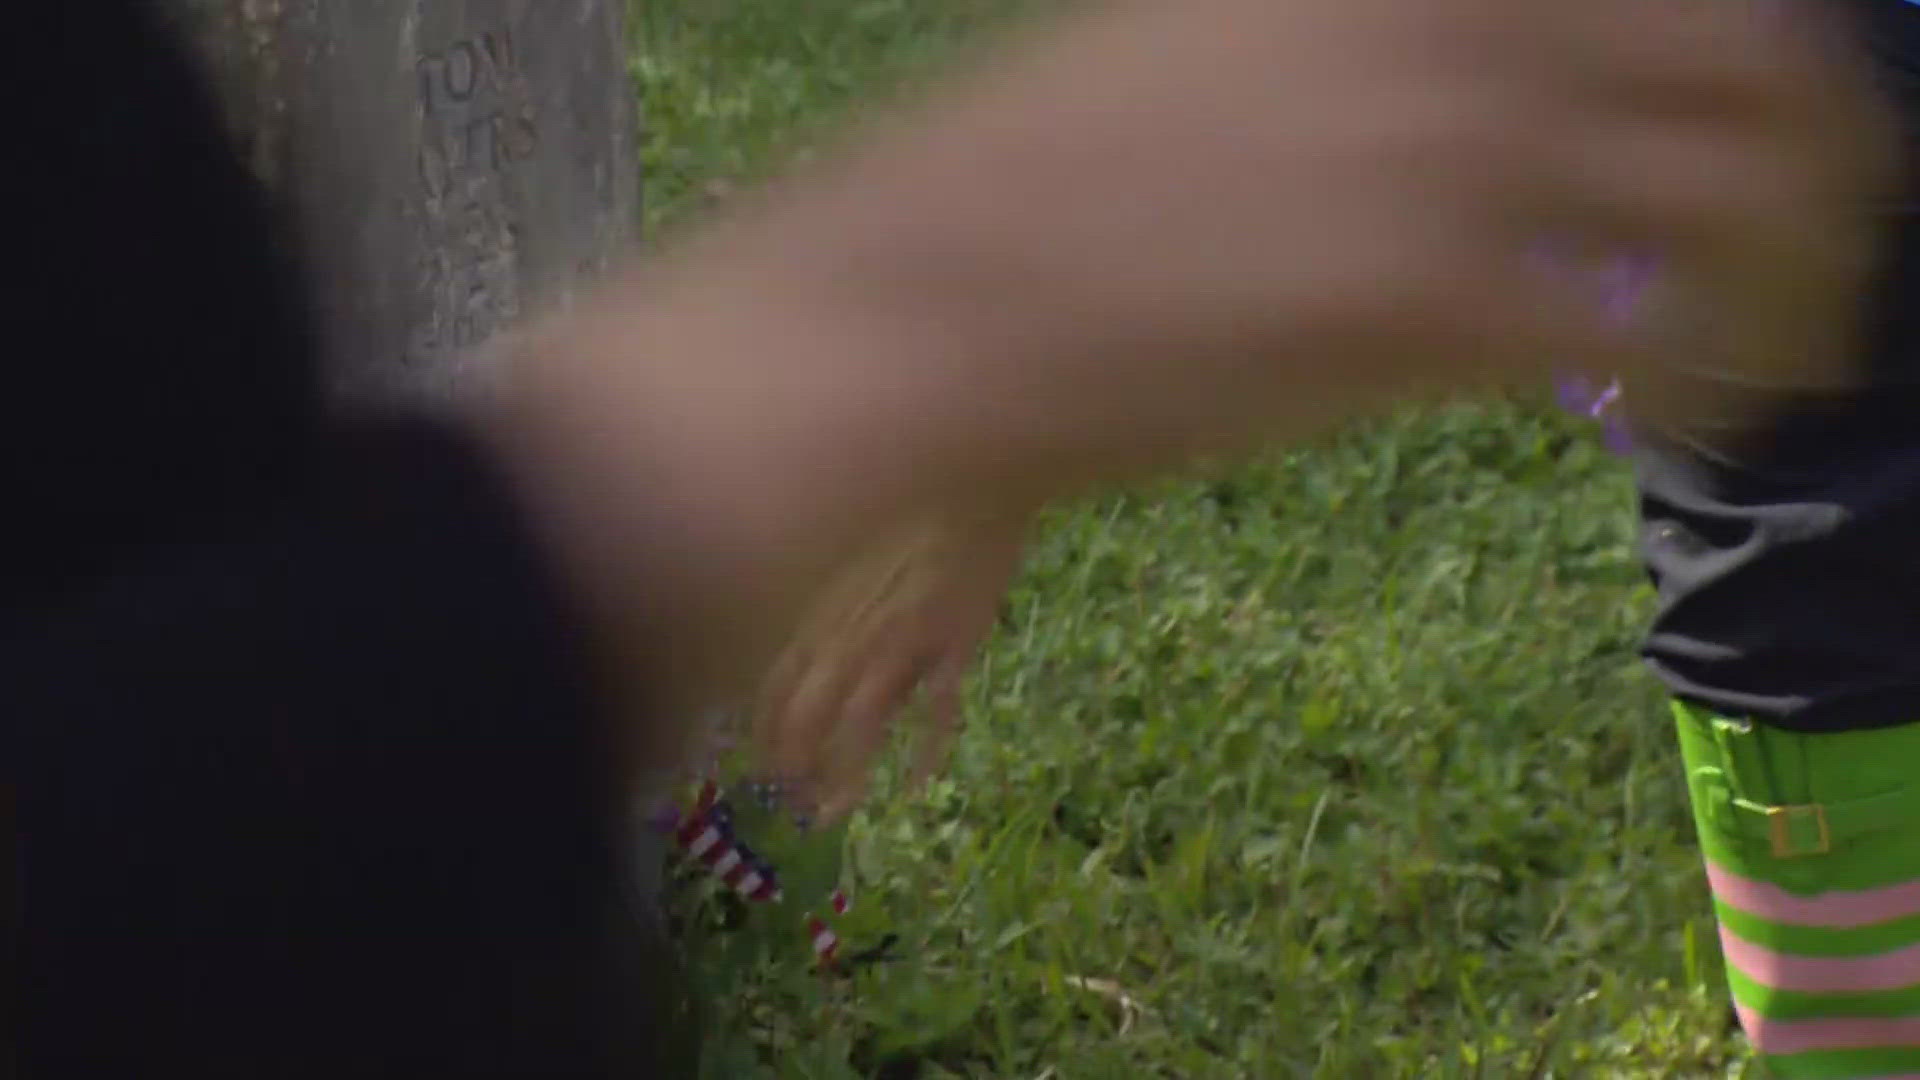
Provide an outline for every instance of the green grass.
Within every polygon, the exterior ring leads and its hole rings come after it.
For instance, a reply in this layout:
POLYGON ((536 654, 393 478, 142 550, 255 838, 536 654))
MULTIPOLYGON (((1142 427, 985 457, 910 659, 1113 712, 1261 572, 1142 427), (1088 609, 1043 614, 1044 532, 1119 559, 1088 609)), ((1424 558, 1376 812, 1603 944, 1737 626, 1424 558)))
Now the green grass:
MULTIPOLYGON (((810 974, 800 947, 770 962, 738 964, 711 946, 696 962, 718 1003, 710 1065, 713 1076, 876 1077, 1714 1077, 1743 1075, 1663 701, 1633 655, 1649 598, 1633 558, 1632 492, 1625 476, 1578 423, 1526 405, 1492 403, 1418 412, 1219 474, 1090 500, 1049 516, 971 692, 969 726, 948 777, 914 798, 883 792, 847 833, 857 932, 898 931, 901 959, 831 984, 810 974)), ((712 182, 750 180, 1019 9, 1013 0, 651 0, 635 15, 635 66, 650 127, 644 150, 652 230, 695 225, 712 182)))

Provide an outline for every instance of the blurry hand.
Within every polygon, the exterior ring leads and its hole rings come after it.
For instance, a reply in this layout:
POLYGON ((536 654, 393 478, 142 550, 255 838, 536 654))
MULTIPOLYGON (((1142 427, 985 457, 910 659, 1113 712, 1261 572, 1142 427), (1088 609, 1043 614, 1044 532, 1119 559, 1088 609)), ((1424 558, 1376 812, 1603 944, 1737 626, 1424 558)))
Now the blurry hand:
POLYGON ((864 794, 874 763, 899 718, 918 697, 920 709, 914 748, 914 781, 924 780, 942 765, 961 724, 963 683, 992 627, 1020 560, 1026 523, 1018 519, 975 520, 947 518, 914 527, 843 571, 813 604, 796 637, 776 661, 763 692, 757 718, 758 745, 796 748, 784 762, 808 780, 820 816, 830 821, 852 809, 864 794))
MULTIPOLYGON (((1853 58, 1796 5, 1754 0, 1116 0, 1079 14, 757 197, 741 196, 727 222, 533 334, 518 385, 493 430, 595 624, 610 691, 658 716, 662 689, 695 705, 760 682, 776 652, 798 635, 815 584, 870 540, 927 517, 1020 515, 1048 498, 1210 454, 1306 436, 1415 392, 1469 389, 1572 367, 1623 375, 1639 412, 1720 409, 1738 384, 1780 389, 1845 379, 1857 292, 1871 252, 1871 203, 1885 182, 1888 141, 1853 58), (1593 296, 1533 258, 1543 237, 1578 251, 1653 253, 1662 272, 1635 325, 1623 329, 1593 296), (1715 366, 1735 381, 1688 378, 1686 364, 1715 366)), ((795 685, 875 689, 806 689, 770 715, 876 715, 929 656, 918 644, 892 652, 880 675, 863 663, 808 662, 795 685)), ((846 759, 820 723, 776 720, 761 727, 770 768, 830 781, 866 762, 874 724, 854 721, 846 759)), ((882 610, 939 612, 932 639, 965 639, 958 607, 907 592, 882 610)), ((866 633, 813 637, 850 651, 866 633)))
MULTIPOLYGON (((1873 203, 1888 181, 1885 128, 1862 71, 1821 4, 1743 0, 1540 3, 1535 0, 1206 0, 1122 2, 1036 46, 926 115, 896 126, 849 167, 813 225, 832 229, 865 219, 837 249, 859 259, 861 285, 928 330, 964 321, 1000 349, 965 375, 994 374, 998 400, 1044 403, 1053 422, 1034 428, 1057 447, 1064 419, 1084 415, 1103 429, 1086 437, 1110 465, 1115 415, 1128 415, 1127 442, 1144 459, 1197 448, 1232 449, 1375 406, 1382 394, 1537 378, 1547 363, 1629 376, 1644 407, 1674 413, 1765 404, 1676 375, 1677 366, 1717 367, 1748 386, 1787 389, 1851 380, 1854 350, 1847 348, 1874 234, 1873 203), (1633 325, 1624 329, 1581 280, 1543 270, 1541 241, 1577 255, 1649 254, 1661 265, 1633 325), (1086 399, 1073 414, 1056 408, 1064 385, 1086 399)), ((791 251, 836 251, 822 236, 791 251)))

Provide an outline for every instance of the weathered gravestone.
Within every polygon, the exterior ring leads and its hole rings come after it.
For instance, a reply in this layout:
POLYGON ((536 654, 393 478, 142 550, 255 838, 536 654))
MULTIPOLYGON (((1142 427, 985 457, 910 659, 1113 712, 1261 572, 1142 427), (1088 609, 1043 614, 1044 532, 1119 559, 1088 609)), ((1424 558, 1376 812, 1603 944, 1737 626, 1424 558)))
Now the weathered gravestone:
MULTIPOLYGON (((534 307, 563 303, 637 238, 639 199, 637 103, 626 73, 625 0, 165 0, 207 63, 237 147, 295 226, 309 267, 333 388, 346 399, 438 399, 482 390, 493 368, 486 345, 534 307)), ((634 879, 639 909, 651 912, 665 843, 647 831, 638 842, 634 879)))
POLYGON ((635 238, 639 195, 636 104, 626 73, 623 0, 167 0, 209 61, 235 137, 256 174, 289 211, 313 271, 325 348, 336 389, 349 396, 448 395, 488 375, 485 344, 535 306, 562 302, 635 238))

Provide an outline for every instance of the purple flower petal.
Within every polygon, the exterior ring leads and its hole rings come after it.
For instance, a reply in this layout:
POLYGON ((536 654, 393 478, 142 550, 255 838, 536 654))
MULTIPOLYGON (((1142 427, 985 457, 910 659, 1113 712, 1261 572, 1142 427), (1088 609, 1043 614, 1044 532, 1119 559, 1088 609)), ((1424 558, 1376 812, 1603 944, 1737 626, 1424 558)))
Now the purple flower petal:
POLYGON ((1620 416, 1609 416, 1603 423, 1602 437, 1603 443, 1611 453, 1624 456, 1632 451, 1633 445, 1629 427, 1620 416))
POLYGON ((1591 383, 1582 376, 1567 376, 1556 381, 1556 398, 1561 408, 1568 412, 1583 415, 1588 414, 1598 396, 1591 383))

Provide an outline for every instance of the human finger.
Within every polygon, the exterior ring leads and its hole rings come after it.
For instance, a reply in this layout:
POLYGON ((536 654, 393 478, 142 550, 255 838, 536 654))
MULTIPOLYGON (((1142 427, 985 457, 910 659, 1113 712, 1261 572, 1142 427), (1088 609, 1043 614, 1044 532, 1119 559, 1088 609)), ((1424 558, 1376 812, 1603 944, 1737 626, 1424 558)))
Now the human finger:
POLYGON ((909 786, 917 790, 943 769, 960 734, 964 721, 964 685, 973 661, 972 652, 954 652, 944 657, 922 686, 922 714, 915 730, 912 767, 909 777, 909 786))

